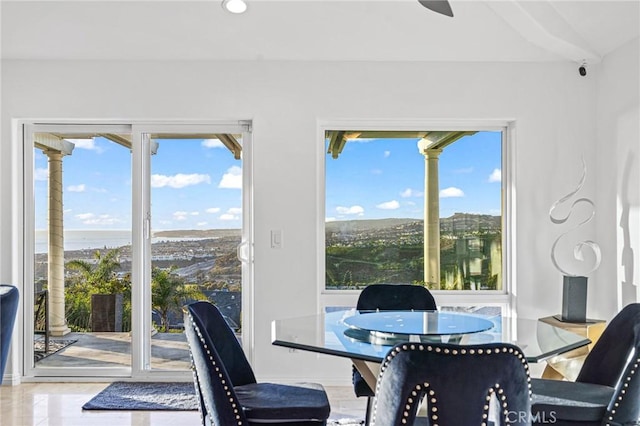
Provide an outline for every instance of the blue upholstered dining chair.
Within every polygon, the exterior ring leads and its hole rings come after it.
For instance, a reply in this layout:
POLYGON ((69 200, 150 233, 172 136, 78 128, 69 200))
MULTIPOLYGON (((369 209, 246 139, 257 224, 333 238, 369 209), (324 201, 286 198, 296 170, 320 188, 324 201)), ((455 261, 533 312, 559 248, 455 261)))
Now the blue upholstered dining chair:
POLYGON ((453 426, 475 426, 491 424, 490 419, 497 425, 530 425, 530 382, 528 364, 520 348, 512 344, 496 343, 469 345, 459 345, 444 343, 415 343, 408 342, 395 345, 388 353, 381 367, 378 379, 372 419, 373 426, 402 426, 414 424, 420 403, 425 400, 428 425, 453 426), (491 408, 496 405, 495 413, 491 408), (492 403, 493 396, 496 402, 492 403))
POLYGON ((209 302, 202 301, 190 304, 185 307, 185 331, 190 349, 196 393, 199 399, 203 425, 234 425, 239 426, 260 424, 298 426, 314 426, 325 425, 330 413, 330 405, 324 389, 321 385, 312 383, 302 383, 291 385, 268 383, 257 383, 252 369, 233 330, 229 327, 217 307, 209 302))
POLYGON ((565 381, 542 379, 532 379, 532 413, 535 424, 547 424, 552 423, 556 426, 640 425, 640 378, 637 373, 640 366, 640 303, 633 303, 622 309, 610 322, 587 356, 575 381, 565 381))
POLYGON ((10 343, 15 321, 18 306, 19 294, 18 290, 15 286, 4 284, 0 284, 0 385, 2 382, 8 357, 10 343))
MULTIPOLYGON (((437 306, 434 298, 430 291, 425 287, 416 285, 402 284, 374 284, 366 287, 362 290, 357 302, 356 309, 360 311, 413 310, 436 310, 437 306)), ((352 366, 352 381, 355 393, 357 397, 368 397, 365 418, 365 423, 369 425, 369 421, 374 392, 356 368, 352 366)))

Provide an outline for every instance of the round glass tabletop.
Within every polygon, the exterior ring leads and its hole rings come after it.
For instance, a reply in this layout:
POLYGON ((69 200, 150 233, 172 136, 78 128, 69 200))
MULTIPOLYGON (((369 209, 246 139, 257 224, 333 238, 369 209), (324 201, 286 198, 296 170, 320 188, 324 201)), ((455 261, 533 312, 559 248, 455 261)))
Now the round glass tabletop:
POLYGON ((476 316, 462 313, 433 311, 379 311, 371 312, 361 311, 352 316, 343 319, 344 323, 350 328, 371 333, 381 333, 391 335, 457 335, 481 332, 491 329, 494 325, 490 320, 476 316))

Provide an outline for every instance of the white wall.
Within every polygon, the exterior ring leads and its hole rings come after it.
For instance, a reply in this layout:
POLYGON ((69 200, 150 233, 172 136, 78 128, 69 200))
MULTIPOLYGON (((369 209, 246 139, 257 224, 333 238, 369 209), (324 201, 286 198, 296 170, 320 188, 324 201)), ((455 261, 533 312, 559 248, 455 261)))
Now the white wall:
POLYGON ((602 167, 599 171, 596 190, 600 195, 598 224, 597 228, 598 240, 603 242, 603 252, 607 254, 603 261, 597 282, 590 296, 602 303, 607 312, 615 312, 628 303, 640 300, 640 181, 640 62, 639 57, 640 41, 636 39, 606 57, 600 68, 597 97, 597 131, 596 151, 602 167))
MULTIPOLYGON (((0 159, 0 192, 2 203, 0 230, 0 281, 10 282, 14 275, 15 255, 11 250, 11 170, 16 167, 8 153, 14 150, 8 128, 10 118, 235 119, 252 119, 254 124, 255 236, 255 367, 259 378, 290 378, 350 382, 350 363, 301 352, 292 353, 270 344, 270 320, 315 312, 318 302, 316 276, 317 172, 317 119, 515 119, 518 125, 515 156, 517 261, 515 280, 518 287, 517 308, 521 316, 538 317, 560 312, 562 278, 550 261, 549 250, 558 232, 548 219, 550 204, 576 187, 581 171, 580 155, 591 166, 608 154, 597 135, 596 109, 598 70, 595 66, 587 77, 580 77, 574 64, 318 62, 68 62, 50 61, 34 62, 4 61, 2 79, 2 155, 0 159), (285 244, 282 250, 269 249, 270 229, 283 229, 285 244)), ((601 216, 599 225, 612 231, 596 233, 593 222, 584 232, 585 238, 598 238, 604 249, 616 248, 615 213, 601 216)), ((582 194, 597 202, 610 199, 609 188, 595 183, 600 173, 608 174, 617 166, 612 163, 606 169, 589 175, 582 194)), ((589 315, 600 318, 610 314, 615 304, 616 293, 601 291, 597 301, 590 292, 589 315)), ((596 276, 615 274, 614 267, 608 259, 596 276)), ((631 85, 635 77, 625 74, 621 86, 631 85)), ((618 104, 611 102, 610 116, 618 104)))

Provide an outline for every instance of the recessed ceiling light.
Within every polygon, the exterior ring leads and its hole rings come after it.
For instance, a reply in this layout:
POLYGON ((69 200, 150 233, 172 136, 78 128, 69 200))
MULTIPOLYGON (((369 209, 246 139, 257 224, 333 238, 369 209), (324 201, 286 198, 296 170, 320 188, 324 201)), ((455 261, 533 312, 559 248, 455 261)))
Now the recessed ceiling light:
POLYGON ((222 7, 229 12, 236 14, 244 13, 247 9, 247 3, 243 0, 223 0, 222 7))

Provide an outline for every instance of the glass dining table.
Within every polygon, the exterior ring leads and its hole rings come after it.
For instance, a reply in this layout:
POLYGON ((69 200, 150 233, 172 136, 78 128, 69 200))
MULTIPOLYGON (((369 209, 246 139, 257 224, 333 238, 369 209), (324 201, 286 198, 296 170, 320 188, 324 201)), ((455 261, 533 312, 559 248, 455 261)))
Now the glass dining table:
POLYGON ((479 314, 451 311, 358 311, 354 309, 343 308, 328 311, 315 315, 274 320, 272 324, 272 341, 273 345, 347 358, 351 360, 370 386, 374 390, 380 363, 394 344, 402 342, 443 342, 461 345, 487 343, 511 343, 520 347, 529 363, 536 363, 589 344, 590 340, 577 334, 538 320, 500 316, 484 316, 479 314))

